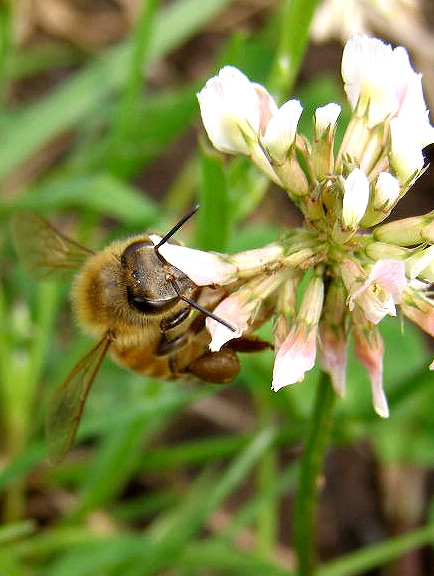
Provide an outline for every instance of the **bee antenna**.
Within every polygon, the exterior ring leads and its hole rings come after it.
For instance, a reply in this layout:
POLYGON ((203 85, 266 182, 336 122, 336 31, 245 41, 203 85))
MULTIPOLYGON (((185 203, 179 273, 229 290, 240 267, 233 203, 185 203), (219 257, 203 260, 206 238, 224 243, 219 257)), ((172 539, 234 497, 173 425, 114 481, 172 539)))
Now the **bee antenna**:
POLYGON ((172 285, 179 298, 191 306, 204 314, 208 317, 218 322, 233 332, 236 332, 236 328, 235 328, 230 324, 223 319, 217 316, 210 311, 201 306, 200 304, 193 300, 182 294, 177 283, 174 279, 169 279, 172 285))
POLYGON ((195 204, 189 212, 182 217, 172 228, 169 232, 165 234, 158 244, 154 247, 157 252, 159 247, 160 247, 180 229, 185 223, 187 221, 196 213, 199 208, 199 204, 195 204))

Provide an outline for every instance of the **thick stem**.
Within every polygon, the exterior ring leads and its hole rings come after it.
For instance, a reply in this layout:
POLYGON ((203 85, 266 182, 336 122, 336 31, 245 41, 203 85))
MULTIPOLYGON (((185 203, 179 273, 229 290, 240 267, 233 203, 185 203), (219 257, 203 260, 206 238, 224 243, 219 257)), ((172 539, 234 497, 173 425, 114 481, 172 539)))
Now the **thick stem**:
POLYGON ((298 488, 295 500, 294 509, 293 528, 294 544, 298 559, 298 576, 314 576, 316 569, 316 515, 317 501, 320 484, 320 477, 327 445, 335 400, 335 395, 328 374, 323 373, 318 386, 312 418, 309 425, 305 446, 301 461, 298 488))

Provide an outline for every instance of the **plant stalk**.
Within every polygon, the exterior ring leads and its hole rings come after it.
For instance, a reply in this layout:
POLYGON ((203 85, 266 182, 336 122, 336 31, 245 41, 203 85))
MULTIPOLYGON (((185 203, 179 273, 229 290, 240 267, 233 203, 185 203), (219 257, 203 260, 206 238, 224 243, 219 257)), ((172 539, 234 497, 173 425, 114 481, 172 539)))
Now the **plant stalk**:
POLYGON ((294 544, 298 560, 298 576, 313 576, 316 572, 316 519, 317 503, 320 485, 320 480, 326 449, 328 443, 334 405, 336 397, 327 373, 323 373, 318 384, 312 418, 309 424, 305 446, 300 465, 299 482, 294 505, 293 530, 294 544))

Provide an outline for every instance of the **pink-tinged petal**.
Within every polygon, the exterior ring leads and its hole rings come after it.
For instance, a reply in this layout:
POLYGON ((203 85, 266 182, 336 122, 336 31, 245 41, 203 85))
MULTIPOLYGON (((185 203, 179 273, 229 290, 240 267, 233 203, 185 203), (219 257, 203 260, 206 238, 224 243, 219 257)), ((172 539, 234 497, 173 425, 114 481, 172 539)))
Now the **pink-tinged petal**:
POLYGON ((345 393, 346 383, 346 375, 348 348, 348 339, 341 329, 336 329, 327 325, 321 325, 319 342, 320 346, 320 363, 324 371, 330 375, 333 387, 337 395, 343 397, 345 393))
MULTIPOLYGON (((197 286, 214 285, 224 285, 236 279, 237 270, 236 266, 228 263, 215 254, 170 243, 166 242, 158 250, 162 257, 168 262, 186 274, 197 286)), ((157 234, 149 236, 156 245, 161 238, 157 234)))
POLYGON ((407 280, 405 274, 405 263, 400 260, 386 259, 377 261, 372 268, 368 277, 356 290, 350 291, 349 302, 349 309, 354 311, 354 304, 357 302, 366 319, 374 324, 378 324, 382 319, 386 315, 396 316, 396 309, 395 304, 401 303, 403 292, 407 284, 407 280))
POLYGON ((361 292, 374 283, 378 284, 386 291, 390 293, 395 303, 399 303, 402 298, 404 289, 407 285, 407 280, 405 274, 405 263, 401 260, 389 259, 377 260, 372 268, 366 281, 362 287, 353 294, 353 297, 357 297, 357 293, 361 292))
POLYGON ((281 346, 278 351, 275 360, 273 371, 272 389, 276 392, 283 387, 303 380, 305 373, 314 367, 316 354, 317 327, 308 327, 304 324, 300 324, 293 327, 281 346))
POLYGON ((329 284, 321 318, 319 326, 319 334, 320 362, 323 369, 330 375, 335 392, 342 397, 345 392, 348 343, 348 327, 347 316, 348 316, 345 298, 346 291, 342 283, 335 280, 329 284))
POLYGON ((256 91, 259 101, 260 119, 259 126, 259 130, 262 135, 265 131, 266 127, 272 116, 277 112, 278 108, 274 100, 267 90, 263 86, 259 84, 254 83, 253 85, 256 91))
POLYGON ((374 409, 379 416, 386 418, 389 416, 389 411, 386 397, 383 388, 383 360, 384 346, 383 341, 378 331, 375 327, 369 327, 358 320, 353 326, 353 334, 355 342, 355 354, 358 359, 365 367, 368 373, 371 382, 371 386, 374 409))
POLYGON ((234 327, 235 331, 230 330, 229 328, 211 318, 206 318, 206 326, 211 336, 210 350, 214 352, 220 350, 222 346, 232 339, 240 337, 248 328, 248 324, 258 305, 258 302, 246 302, 242 294, 236 292, 226 298, 214 309, 213 314, 218 317, 224 320, 234 327))

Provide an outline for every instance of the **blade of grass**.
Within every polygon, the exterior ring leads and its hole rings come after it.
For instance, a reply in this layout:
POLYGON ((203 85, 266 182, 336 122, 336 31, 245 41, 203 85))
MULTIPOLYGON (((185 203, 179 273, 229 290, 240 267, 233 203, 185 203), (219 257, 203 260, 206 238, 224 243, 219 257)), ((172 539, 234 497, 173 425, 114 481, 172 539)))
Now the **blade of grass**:
MULTIPOLYGON (((64 131, 69 130, 77 123, 98 109, 114 92, 125 84, 129 69, 128 65, 131 55, 131 43, 129 40, 107 52, 83 70, 77 73, 68 81, 63 82, 59 87, 42 100, 26 107, 12 117, 3 128, 8 137, 2 139, 0 150, 0 180, 39 149, 45 143, 64 131)), ((185 42, 223 9, 231 0, 179 0, 160 10, 156 18, 149 49, 149 63, 159 59, 185 42)))
POLYGON ((9 68, 8 64, 9 62, 11 43, 10 44, 12 17, 12 5, 10 0, 6 0, 0 3, 0 113, 2 116, 5 112, 4 107, 5 88, 8 78, 9 68))
POLYGON ((364 573, 374 568, 385 564, 403 555, 407 552, 420 547, 434 543, 434 525, 429 525, 418 529, 408 534, 391 538, 379 544, 372 545, 321 566, 318 571, 318 576, 355 576, 363 572, 364 573))
POLYGON ((210 470, 200 478, 190 489, 187 497, 183 499, 180 507, 172 513, 160 519, 152 526, 150 533, 156 540, 158 544, 153 552, 138 564, 124 574, 124 576, 147 576, 160 572, 168 567, 177 565, 177 558, 186 545, 202 527, 206 520, 222 503, 245 478, 258 461, 274 442, 276 433, 274 429, 268 428, 258 433, 247 446, 219 478, 210 470))
POLYGON ((99 447, 96 455, 89 467, 82 485, 82 495, 78 505, 72 516, 73 520, 81 519, 91 510, 102 506, 116 497, 130 477, 134 476, 134 472, 137 468, 142 452, 146 450, 146 446, 150 441, 167 423, 173 416, 173 412, 168 411, 163 415, 155 412, 149 419, 138 418, 131 421, 126 425, 114 427, 105 438, 103 442, 99 447))
POLYGON ((231 227, 231 215, 229 206, 228 189, 226 174, 221 156, 214 151, 201 146, 201 183, 199 195, 200 210, 197 216, 196 232, 196 236, 195 240, 198 247, 204 250, 212 250, 222 252, 227 250, 229 231, 231 227))
POLYGON ((110 216, 128 225, 139 226, 143 230, 154 223, 160 212, 157 204, 128 184, 106 174, 98 174, 78 176, 74 176, 66 175, 37 186, 20 196, 11 200, 7 199, 0 200, 0 212, 8 214, 15 210, 30 210, 34 212, 56 210, 61 210, 78 207, 94 211, 105 216, 110 216))
POLYGON ((245 551, 237 550, 227 545, 217 542, 209 540, 188 545, 184 550, 179 559, 179 566, 184 569, 190 574, 194 571, 203 569, 205 567, 209 570, 223 571, 224 574, 235 574, 238 576, 288 576, 295 575, 295 573, 270 561, 265 560, 250 551, 245 551))
POLYGON ((292 89, 299 71, 308 42, 311 22, 319 0, 285 0, 280 7, 279 22, 280 28, 279 43, 273 67, 270 75, 269 84, 269 89, 281 99, 286 100, 292 89))
POLYGON ((152 36, 155 13, 160 0, 149 0, 142 5, 142 10, 135 29, 132 35, 132 47, 126 84, 123 96, 121 100, 116 120, 113 129, 112 138, 116 141, 120 141, 127 138, 135 124, 136 120, 136 114, 141 98, 142 85, 143 77, 145 76, 149 58, 150 46, 150 41, 152 36))

